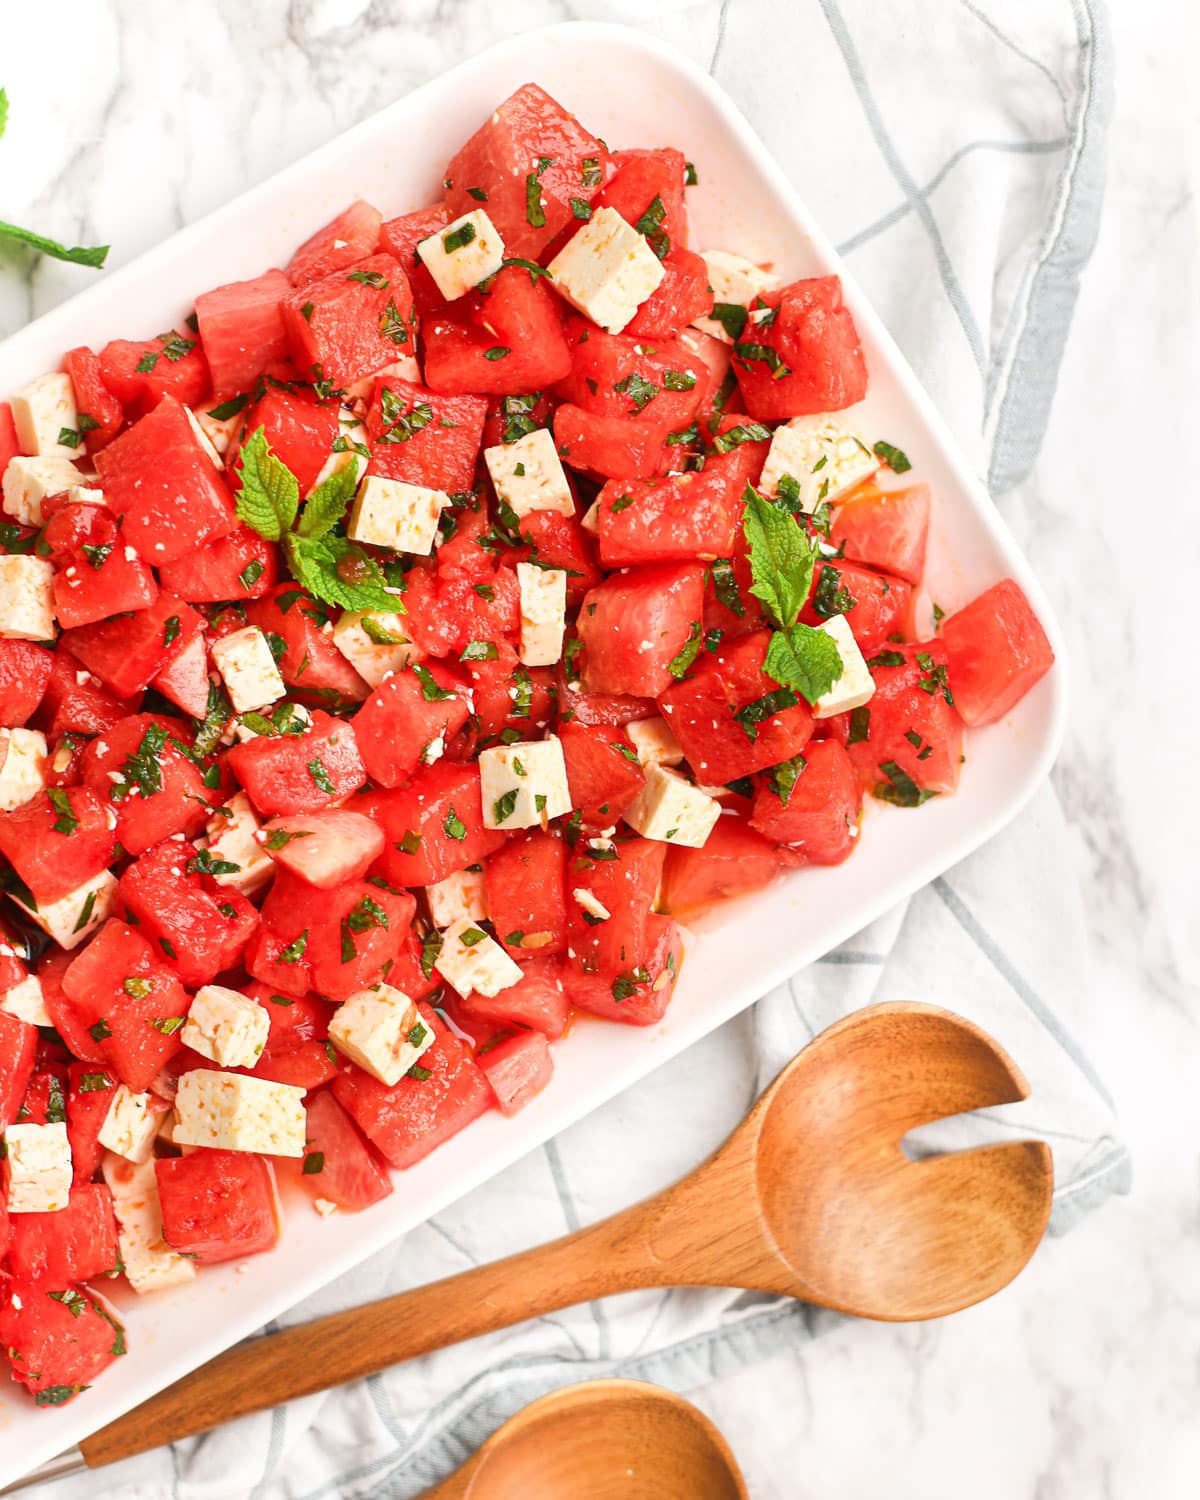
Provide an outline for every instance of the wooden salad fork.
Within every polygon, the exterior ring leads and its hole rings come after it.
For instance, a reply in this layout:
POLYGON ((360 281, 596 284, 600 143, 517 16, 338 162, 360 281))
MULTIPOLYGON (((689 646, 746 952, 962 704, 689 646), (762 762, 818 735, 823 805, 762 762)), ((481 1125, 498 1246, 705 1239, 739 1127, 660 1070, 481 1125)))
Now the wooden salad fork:
POLYGON ((984 1146, 914 1162, 903 1153, 901 1141, 914 1128, 961 1112, 1022 1100, 1030 1092, 1020 1071, 996 1042, 963 1018, 921 1003, 892 1003, 861 1009, 823 1032, 786 1066, 723 1146, 689 1175, 653 1197, 566 1237, 440 1281, 240 1344, 89 1437, 80 1447, 89 1467, 107 1464, 276 1404, 356 1379, 430 1351, 583 1301, 631 1290, 683 1285, 735 1287, 782 1294, 865 1318, 900 1322, 939 1317, 981 1301, 1007 1285, 1026 1264, 1046 1229, 1054 1181, 1049 1146, 1033 1140, 984 1146))

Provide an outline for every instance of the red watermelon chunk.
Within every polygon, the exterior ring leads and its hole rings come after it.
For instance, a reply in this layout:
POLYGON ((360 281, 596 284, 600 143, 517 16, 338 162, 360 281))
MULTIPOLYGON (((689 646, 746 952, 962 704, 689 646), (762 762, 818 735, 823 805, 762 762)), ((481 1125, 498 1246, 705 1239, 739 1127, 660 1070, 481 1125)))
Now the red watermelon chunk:
POLYGON ((482 206, 501 235, 507 256, 537 260, 560 232, 575 222, 571 199, 591 201, 614 171, 613 159, 603 144, 539 86, 530 82, 509 97, 454 156, 445 171, 446 205, 451 220, 482 206))
POLYGON ((248 390, 262 372, 288 356, 288 339, 281 308, 292 287, 283 271, 273 268, 252 279, 220 286, 196 298, 196 314, 202 341, 212 374, 213 391, 219 399, 248 390))
POLYGON ((122 519, 126 537, 144 559, 155 565, 170 562, 209 540, 233 530, 236 524, 232 503, 211 461, 199 442, 181 402, 168 394, 150 414, 144 416, 97 455, 96 464, 109 508, 122 519))

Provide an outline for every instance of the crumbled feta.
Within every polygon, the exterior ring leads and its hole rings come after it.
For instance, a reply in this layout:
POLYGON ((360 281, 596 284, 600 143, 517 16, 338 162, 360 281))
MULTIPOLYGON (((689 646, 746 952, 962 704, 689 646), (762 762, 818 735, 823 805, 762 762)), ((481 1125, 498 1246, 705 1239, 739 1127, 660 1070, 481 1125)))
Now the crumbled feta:
POLYGON ((835 641, 842 663, 842 676, 811 705, 814 718, 823 719, 865 705, 872 698, 875 688, 874 680, 848 623, 843 615, 836 615, 818 627, 835 641))
POLYGON ((645 239, 611 207, 601 207, 550 262, 549 268, 555 288, 570 304, 612 334, 620 333, 662 282, 665 270, 645 239))
POLYGON ((41 526, 44 520, 43 505, 45 500, 83 483, 83 474, 68 458, 19 456, 11 459, 4 471, 2 485, 4 511, 23 526, 41 526))
POLYGON ((45 766, 47 751, 45 738, 41 732, 19 728, 0 730, 0 811, 10 811, 28 802, 43 789, 45 782, 45 766))
POLYGON ((347 530, 352 540, 426 556, 432 552, 442 511, 450 503, 445 492, 369 474, 362 482, 357 493, 347 530))
POLYGON ((237 991, 215 984, 206 984, 196 992, 180 1035, 182 1042, 193 1050, 227 1068, 239 1067, 252 1068, 257 1064, 267 1040, 270 1026, 268 1012, 256 1000, 237 991))
POLYGON ((422 654, 407 636, 401 614, 385 611, 345 611, 332 630, 332 642, 370 687, 375 688, 390 673, 398 672, 422 654))
POLYGON ((561 741, 553 735, 541 741, 526 741, 483 749, 479 756, 484 823, 486 827, 512 829, 545 825, 552 819, 570 812, 571 802, 561 741))
POLYGON ((54 572, 53 564, 34 555, 0 555, 0 635, 12 639, 43 641, 53 639, 55 632, 55 616, 52 587, 54 572))
POLYGON ((435 1033, 421 1018, 415 1003, 409 996, 383 982, 377 989, 363 990, 351 996, 338 1007, 329 1022, 329 1038, 340 1051, 386 1086, 394 1086, 435 1042, 435 1033))
POLYGON ((425 889, 433 922, 441 930, 460 920, 477 922, 488 918, 488 909, 485 873, 479 865, 455 872, 425 889))
POLYGON ((246 895, 256 894, 273 878, 275 863, 255 837, 262 826, 246 793, 238 792, 223 805, 209 820, 206 830, 206 845, 213 859, 238 866, 237 870, 213 875, 217 884, 235 889, 246 895))
POLYGON ((484 209, 477 209, 460 217, 419 242, 417 249, 421 262, 426 266, 443 297, 448 301, 457 300, 500 269, 504 258, 504 242, 484 209))
POLYGON ((551 432, 548 428, 538 428, 510 444, 498 444, 484 449, 484 458, 498 498, 522 518, 534 511, 552 511, 568 515, 574 515, 573 496, 551 432))
POLYGON ((799 505, 805 512, 813 513, 822 501, 834 502, 878 470, 879 460, 860 437, 841 423, 823 414, 795 418, 775 430, 758 487, 764 494, 777 495, 780 480, 786 475, 794 480, 799 492, 799 505))
POLYGON ((122 1083, 118 1083, 98 1135, 98 1140, 102 1146, 131 1162, 139 1163, 151 1157, 154 1142, 165 1107, 149 1093, 136 1093, 122 1083))
POLYGON ((36 974, 31 974, 0 994, 0 1011, 36 1026, 53 1026, 53 1021, 46 1008, 40 980, 36 974))
POLYGON ((176 1145, 191 1145, 300 1158, 305 1154, 305 1117, 302 1088, 220 1071, 196 1070, 181 1075, 175 1103, 178 1120, 174 1133, 176 1145))
POLYGON ((196 1274, 196 1261, 170 1249, 164 1239, 156 1172, 153 1157, 136 1164, 109 1153, 102 1160, 103 1177, 112 1194, 118 1233, 118 1247, 125 1275, 133 1291, 140 1295, 192 1281, 196 1274))
POLYGON ((561 659, 565 624, 567 574, 565 570, 543 568, 521 561, 516 567, 520 596, 520 621, 519 658, 525 665, 538 666, 552 665, 561 659))
POLYGON ((583 911, 597 922, 608 920, 611 916, 611 912, 590 890, 581 887, 573 889, 572 894, 573 898, 583 911))
POLYGON ((434 967, 459 995, 465 997, 474 992, 491 997, 519 982, 523 972, 498 943, 481 928, 468 919, 460 919, 444 932, 442 946, 434 967))
POLYGON ((678 766, 684 758, 683 752, 664 718, 656 715, 645 719, 630 722, 625 727, 625 732, 632 744, 643 767, 655 764, 669 766, 678 766))
POLYGON ((118 881, 111 871, 105 870, 53 903, 40 903, 36 909, 27 906, 15 896, 11 897, 31 919, 63 949, 73 949, 92 935, 112 913, 116 906, 118 881))
POLYGON ((314 1199, 312 1205, 315 1212, 322 1217, 328 1217, 335 1214, 339 1211, 337 1204, 328 1199, 318 1197, 314 1199))
POLYGON ((6 1206, 10 1214, 60 1211, 67 1206, 72 1179, 72 1157, 65 1123, 37 1124, 11 1124, 4 1132, 3 1178, 6 1191, 6 1206))
MULTIPOLYGON (((88 504, 104 507, 107 503, 102 489, 86 484, 74 484, 66 491, 68 502, 74 504, 88 504)), ((127 556, 132 549, 125 548, 127 556)))
POLYGON ((264 633, 255 626, 247 626, 215 641, 211 648, 212 659, 223 679, 235 712, 241 713, 266 707, 285 695, 286 688, 264 633))
POLYGON ((201 449, 215 468, 222 469, 224 464, 221 452, 211 438, 206 426, 192 409, 185 406, 184 411, 194 435, 201 449))
POLYGON ((74 391, 70 377, 64 371, 44 374, 12 395, 10 401, 13 422, 22 452, 28 455, 71 459, 83 454, 83 445, 78 439, 78 418, 74 391))
MULTIPOLYGON (((715 302, 746 307, 757 297, 777 289, 783 284, 779 276, 762 268, 743 256, 729 252, 717 250, 700 253, 709 271, 709 282, 715 302)), ((725 343, 731 343, 732 339, 722 323, 710 317, 695 319, 694 326, 725 343)))
POLYGON ((625 822, 646 838, 692 848, 702 848, 720 816, 721 804, 671 768, 658 764, 652 764, 646 768, 646 785, 624 815, 625 822))

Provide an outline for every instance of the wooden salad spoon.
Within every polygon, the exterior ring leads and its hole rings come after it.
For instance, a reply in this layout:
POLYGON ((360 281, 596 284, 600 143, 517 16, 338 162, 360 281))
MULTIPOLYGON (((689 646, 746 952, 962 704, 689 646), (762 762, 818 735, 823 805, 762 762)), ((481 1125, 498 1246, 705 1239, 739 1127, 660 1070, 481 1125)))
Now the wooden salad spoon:
POLYGON ((434 1283, 238 1345, 89 1437, 80 1447, 89 1467, 103 1465, 301 1396, 345 1383, 430 1351, 583 1301, 631 1290, 681 1285, 736 1287, 782 1294, 862 1317, 896 1322, 939 1317, 980 1301, 1006 1286, 1025 1265, 1042 1237, 1050 1210, 1053 1176, 1050 1148, 1037 1140, 998 1144, 912 1161, 900 1147, 905 1133, 939 1118, 1027 1098, 1026 1080, 1002 1049, 969 1021, 928 1005, 896 1002, 863 1009, 824 1031, 784 1068, 734 1133, 709 1159, 676 1184, 627 1210, 558 1240, 434 1283))
POLYGON ((748 1491, 734 1457, 718 1429, 695 1406, 670 1391, 638 1381, 610 1379, 567 1386, 533 1402, 504 1423, 456 1473, 423 1494, 420 1500, 610 1500, 619 1495, 624 1500, 748 1500, 748 1491))

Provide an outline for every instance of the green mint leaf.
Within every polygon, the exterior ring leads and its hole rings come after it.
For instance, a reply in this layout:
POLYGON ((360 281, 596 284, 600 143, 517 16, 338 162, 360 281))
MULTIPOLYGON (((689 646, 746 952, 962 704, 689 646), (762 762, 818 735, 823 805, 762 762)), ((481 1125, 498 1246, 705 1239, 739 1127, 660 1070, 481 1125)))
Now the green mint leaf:
POLYGON ((811 704, 828 691, 841 677, 844 669, 839 651, 833 639, 823 631, 797 622, 772 636, 764 662, 764 670, 770 677, 798 693, 811 704))
POLYGON ((297 535, 306 538, 322 538, 342 519, 354 494, 357 484, 357 464, 352 461, 343 465, 313 490, 305 504, 296 527, 297 535))
POLYGON ((299 489, 295 476, 270 450, 264 430, 260 425, 242 447, 241 488, 237 498, 237 516, 267 540, 279 542, 295 519, 299 503, 299 489))
POLYGON ((797 524, 793 517, 780 511, 748 485, 744 495, 745 507, 744 530, 748 545, 752 578, 751 591, 765 605, 775 624, 782 629, 792 625, 811 591, 814 564, 818 554, 818 546, 797 524))
POLYGON ((385 576, 377 563, 355 544, 343 538, 329 534, 318 537, 304 537, 289 532, 284 539, 285 553, 292 576, 320 600, 353 611, 390 610, 395 608, 395 599, 387 592, 385 576))
POLYGON ((873 446, 873 451, 894 473, 899 474, 909 471, 912 467, 911 462, 905 453, 897 447, 884 440, 879 440, 873 446))
POLYGON ((93 247, 67 247, 59 242, 19 226, 0 221, 0 239, 7 239, 24 244, 44 255, 67 262, 95 268, 103 267, 110 248, 108 245, 93 247))

